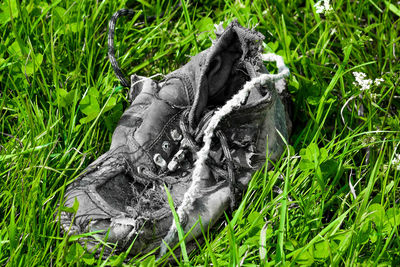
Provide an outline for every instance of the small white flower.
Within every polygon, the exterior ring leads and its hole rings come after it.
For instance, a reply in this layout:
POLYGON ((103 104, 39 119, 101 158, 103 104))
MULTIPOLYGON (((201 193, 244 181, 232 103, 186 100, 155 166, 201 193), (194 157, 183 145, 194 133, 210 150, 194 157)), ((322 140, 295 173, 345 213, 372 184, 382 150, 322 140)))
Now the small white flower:
POLYGON ((354 75, 356 79, 364 79, 366 76, 366 74, 362 72, 353 72, 353 76, 354 75))
POLYGON ((333 10, 329 3, 329 0, 324 0, 325 15, 328 11, 329 12, 333 11, 333 10))
POLYGON ((363 91, 370 89, 371 84, 372 86, 373 81, 370 79, 364 79, 366 78, 366 74, 361 72, 353 72, 353 74, 356 80, 356 82, 352 83, 355 85, 361 87, 360 90, 363 91))
POLYGON ((372 99, 375 103, 377 101, 378 97, 382 96, 380 95, 382 94, 378 94, 372 93, 371 96, 372 99))
POLYGON ((322 1, 319 1, 315 3, 314 6, 316 10, 316 13, 320 14, 324 12, 324 9, 325 11, 323 4, 322 6, 322 1))
POLYGON ((378 78, 374 80, 375 85, 379 86, 384 80, 383 78, 378 78))
POLYGON ((360 90, 363 91, 370 89, 371 85, 376 84, 374 85, 378 86, 385 80, 382 78, 376 78, 375 80, 367 79, 365 78, 367 77, 365 73, 361 72, 353 72, 353 74, 356 80, 356 81, 352 83, 357 87, 360 87, 360 90))
POLYGON ((397 169, 399 172, 400 170, 400 154, 396 154, 392 161, 392 163, 393 167, 397 169))
POLYGON ((316 8, 316 13, 320 14, 323 13, 326 15, 330 12, 333 11, 332 7, 330 5, 329 0, 320 0, 314 4, 315 10, 316 8))

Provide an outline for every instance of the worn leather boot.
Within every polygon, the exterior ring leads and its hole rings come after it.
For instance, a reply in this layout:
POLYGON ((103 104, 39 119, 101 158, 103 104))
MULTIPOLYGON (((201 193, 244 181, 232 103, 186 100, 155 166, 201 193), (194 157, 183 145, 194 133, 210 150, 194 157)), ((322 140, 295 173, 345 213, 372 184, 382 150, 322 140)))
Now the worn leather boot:
MULTIPOLYGON (((125 250, 132 245, 130 254, 146 253, 162 245, 163 238, 171 247, 178 241, 175 225, 165 190, 167 187, 178 210, 180 224, 185 232, 192 230, 187 242, 201 235, 200 225, 196 223, 200 217, 204 228, 211 227, 229 207, 235 208, 235 204, 251 179, 252 174, 266 163, 266 157, 273 161, 279 158, 285 148, 281 135, 287 140, 290 129, 290 122, 284 103, 282 82, 288 71, 280 62, 278 75, 269 75, 263 64, 261 51, 263 36, 257 31, 244 28, 234 21, 225 29, 219 26, 216 32, 217 38, 210 48, 191 58, 190 62, 167 76, 160 83, 134 74, 131 78, 131 92, 135 97, 131 105, 123 114, 113 135, 111 149, 88 166, 84 173, 68 186, 65 195, 65 206, 72 207, 76 200, 80 203, 76 214, 62 212, 62 228, 70 233, 97 232, 86 242, 89 249, 96 245, 96 237, 116 245, 119 250, 125 250), (235 97, 240 100, 233 103, 227 101, 235 97)), ((163 244, 161 255, 167 251, 163 244)))

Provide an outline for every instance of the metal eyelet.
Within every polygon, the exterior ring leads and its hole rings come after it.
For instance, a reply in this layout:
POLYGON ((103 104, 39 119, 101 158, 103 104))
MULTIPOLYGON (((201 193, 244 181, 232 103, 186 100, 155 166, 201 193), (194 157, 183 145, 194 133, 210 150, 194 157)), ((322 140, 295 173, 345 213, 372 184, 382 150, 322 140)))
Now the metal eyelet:
POLYGON ((168 164, 168 166, 167 166, 170 171, 175 171, 178 167, 179 165, 177 164, 179 163, 173 160, 171 160, 168 164))
POLYGON ((171 134, 171 138, 175 141, 179 141, 182 140, 182 136, 177 129, 173 129, 170 134, 171 134))
POLYGON ((177 161, 180 162, 185 158, 185 151, 181 149, 182 150, 180 150, 176 153, 174 157, 176 157, 177 161))
POLYGON ((164 141, 162 144, 162 148, 166 153, 170 153, 171 148, 171 144, 167 141, 164 141))
POLYGON ((139 174, 143 174, 143 173, 147 168, 144 166, 141 165, 137 167, 137 173, 139 174))
POLYGON ((179 166, 179 163, 183 161, 185 157, 185 151, 181 149, 174 155, 172 159, 169 163, 168 165, 168 169, 171 171, 175 171, 179 166))
POLYGON ((167 168, 167 164, 165 160, 161 155, 157 153, 157 154, 154 155, 153 160, 154 161, 156 165, 158 165, 161 169, 163 171, 167 168))

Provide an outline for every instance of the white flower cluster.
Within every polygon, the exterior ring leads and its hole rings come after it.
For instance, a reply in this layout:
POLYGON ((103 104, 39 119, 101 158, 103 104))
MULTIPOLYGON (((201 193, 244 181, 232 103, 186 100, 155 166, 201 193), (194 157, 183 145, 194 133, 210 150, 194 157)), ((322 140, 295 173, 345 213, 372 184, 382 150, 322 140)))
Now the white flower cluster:
POLYGON ((353 72, 353 74, 356 80, 356 81, 352 83, 356 86, 360 86, 361 87, 360 90, 363 91, 370 89, 371 84, 372 86, 373 81, 370 79, 364 79, 366 78, 366 74, 361 72, 353 72))
POLYGON ((393 167, 397 169, 399 172, 400 170, 400 154, 396 154, 392 161, 393 167))
POLYGON ((326 15, 327 14, 332 11, 333 11, 332 7, 330 5, 329 0, 320 0, 314 4, 314 6, 316 9, 316 13, 320 14, 323 13, 326 15))
POLYGON ((358 87, 360 87, 360 90, 363 91, 370 89, 370 88, 373 83, 378 86, 384 81, 383 78, 378 78, 374 80, 374 81, 370 79, 366 79, 366 74, 362 72, 353 72, 353 74, 356 80, 353 84, 358 87))
POLYGON ((379 86, 381 83, 382 82, 385 80, 382 78, 378 78, 374 80, 375 85, 379 86))

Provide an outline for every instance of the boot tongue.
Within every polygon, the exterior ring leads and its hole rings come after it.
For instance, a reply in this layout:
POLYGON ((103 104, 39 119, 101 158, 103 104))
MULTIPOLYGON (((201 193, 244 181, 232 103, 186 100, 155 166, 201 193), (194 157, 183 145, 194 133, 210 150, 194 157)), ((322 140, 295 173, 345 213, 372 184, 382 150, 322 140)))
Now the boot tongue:
POLYGON ((242 65, 245 61, 253 63, 258 60, 262 46, 263 35, 257 31, 244 28, 235 20, 223 30, 222 25, 218 26, 216 32, 217 37, 212 46, 206 50, 193 57, 190 62, 176 72, 189 74, 187 76, 193 86, 194 94, 193 103, 189 113, 189 126, 194 130, 204 110, 211 100, 215 102, 214 98, 222 95, 223 105, 235 92, 230 92, 230 88, 226 88, 226 84, 231 84, 229 86, 239 90, 243 87, 243 83, 239 85, 230 83, 236 78, 229 75, 237 70, 235 69, 242 65))

